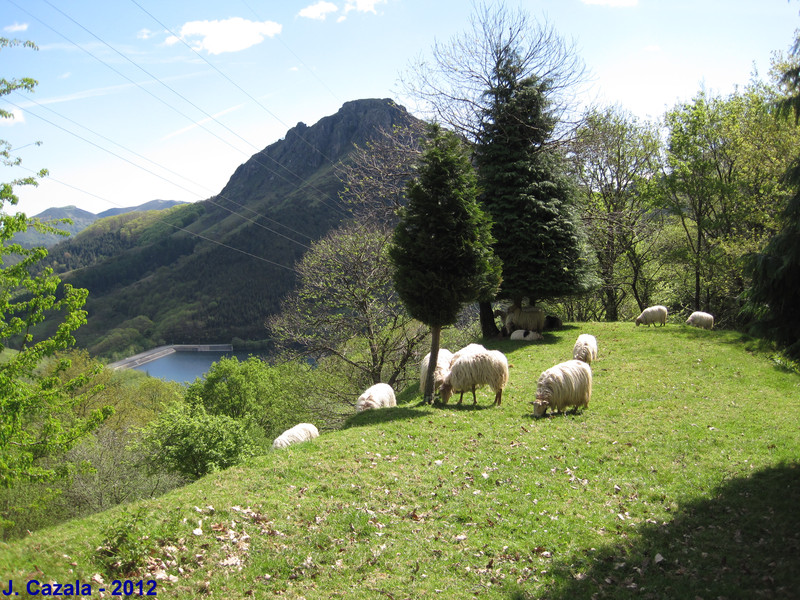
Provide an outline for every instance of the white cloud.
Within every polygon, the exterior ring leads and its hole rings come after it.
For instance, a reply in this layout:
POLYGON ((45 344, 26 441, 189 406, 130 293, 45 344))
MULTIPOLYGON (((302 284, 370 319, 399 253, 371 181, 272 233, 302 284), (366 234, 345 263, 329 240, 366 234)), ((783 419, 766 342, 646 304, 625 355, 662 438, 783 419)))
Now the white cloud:
POLYGON ((335 12, 339 9, 335 4, 323 0, 322 0, 301 10, 298 15, 302 17, 319 20, 325 20, 328 14, 335 12))
POLYGON ((638 5, 638 0, 582 0, 583 4, 596 5, 606 6, 613 7, 633 7, 638 5))
POLYGON ((376 5, 385 3, 387 0, 347 0, 344 9, 345 13, 355 10, 358 12, 371 12, 377 15, 376 5))
MULTIPOLYGON (((255 22, 236 17, 220 21, 194 21, 185 23, 180 30, 180 38, 190 43, 195 50, 199 51, 204 50, 213 55, 244 50, 260 43, 267 37, 273 37, 281 32, 282 28, 280 24, 271 21, 255 22)), ((175 36, 171 36, 165 41, 170 46, 180 41, 175 36)))
POLYGON ((142 28, 137 34, 137 38, 143 40, 148 40, 152 38, 155 34, 150 30, 146 28, 142 28))
POLYGON ((19 24, 21 23, 13 23, 15 24, 4 27, 3 31, 10 33, 17 33, 27 31, 28 27, 28 23, 19 24))

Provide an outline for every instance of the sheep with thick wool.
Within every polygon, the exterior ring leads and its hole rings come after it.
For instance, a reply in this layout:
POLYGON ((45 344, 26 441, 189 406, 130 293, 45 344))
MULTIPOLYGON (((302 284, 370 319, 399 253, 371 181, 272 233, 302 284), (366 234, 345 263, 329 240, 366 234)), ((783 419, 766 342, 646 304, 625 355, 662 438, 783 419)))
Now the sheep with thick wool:
POLYGON ((449 371, 445 374, 441 388, 441 394, 442 402, 446 404, 454 392, 460 392, 459 405, 463 401, 463 392, 471 390, 473 395, 473 404, 477 404, 475 391, 478 386, 487 385, 496 393, 494 405, 500 406, 502 398, 502 393, 508 381, 509 375, 507 359, 502 352, 494 350, 487 350, 478 344, 471 344, 454 355, 450 365, 449 371))
POLYGON ((562 411, 571 406, 576 410, 581 407, 586 407, 591 399, 592 387, 592 374, 591 367, 585 362, 573 359, 556 365, 542 372, 537 382, 536 399, 534 403, 534 417, 542 417, 549 407, 552 412, 562 411))
POLYGON ((285 431, 281 434, 273 441, 272 448, 275 449, 285 448, 291 445, 303 442, 309 441, 319 436, 319 432, 316 426, 309 423, 300 423, 285 431))
POLYGON ((708 313, 700 311, 694 311, 689 317, 686 322, 687 325, 708 329, 712 329, 714 325, 714 316, 708 313))
MULTIPOLYGON (((439 348, 437 356, 437 360, 434 372, 434 384, 433 393, 435 393, 440 389, 445 373, 449 370, 449 366, 453 356, 452 352, 445 348, 439 348)), ((420 392, 425 393, 425 385, 429 367, 430 353, 428 353, 421 362, 420 367, 420 392)))
POLYGON ((504 331, 506 335, 515 330, 521 329, 534 331, 538 333, 542 332, 544 328, 546 316, 543 310, 537 307, 517 307, 510 308, 505 318, 504 327, 504 331))
POLYGON ((663 326, 665 325, 668 312, 667 307, 660 305, 656 305, 644 309, 640 315, 635 320, 636 325, 645 324, 649 327, 650 323, 654 325, 658 323, 663 326))
POLYGON ((367 410, 384 408, 396 406, 396 397, 393 389, 389 384, 383 383, 378 383, 368 388, 358 399, 356 405, 356 411, 359 412, 367 410))
POLYGON ((543 336, 541 334, 534 331, 518 329, 512 332, 510 336, 510 340, 538 341, 543 339, 543 336))
POLYGON ((573 348, 573 359, 580 360, 589 364, 590 364, 597 359, 598 351, 597 341, 594 335, 586 334, 580 334, 577 339, 573 348))

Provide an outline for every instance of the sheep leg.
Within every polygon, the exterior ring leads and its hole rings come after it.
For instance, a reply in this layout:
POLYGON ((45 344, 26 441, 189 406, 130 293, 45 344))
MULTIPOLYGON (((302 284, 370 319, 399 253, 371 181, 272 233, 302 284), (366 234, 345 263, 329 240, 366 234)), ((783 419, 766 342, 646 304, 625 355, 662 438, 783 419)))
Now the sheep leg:
POLYGON ((460 394, 460 397, 458 403, 457 401, 457 405, 461 405, 463 400, 463 390, 460 394))
POLYGON ((476 392, 476 386, 473 386, 472 390, 473 400, 473 405, 477 405, 476 392))
POLYGON ((501 405, 502 393, 502 389, 496 393, 495 404, 496 406, 500 406, 501 405))

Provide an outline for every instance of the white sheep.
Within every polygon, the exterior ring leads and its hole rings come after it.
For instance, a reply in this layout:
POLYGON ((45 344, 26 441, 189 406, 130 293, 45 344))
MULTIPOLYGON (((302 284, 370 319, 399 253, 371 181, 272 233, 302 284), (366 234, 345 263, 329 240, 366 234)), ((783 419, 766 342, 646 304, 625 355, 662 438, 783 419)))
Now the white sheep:
POLYGON ((496 394, 494 404, 500 406, 502 398, 502 392, 509 380, 508 361, 502 352, 494 350, 472 350, 465 352, 461 352, 470 348, 469 346, 455 354, 450 365, 450 369, 445 375, 441 388, 441 394, 442 402, 446 404, 454 392, 460 392, 461 395, 458 404, 462 403, 464 391, 472 390, 474 404, 477 404, 475 389, 482 385, 488 385, 496 394))
POLYGON ((543 310, 537 307, 511 307, 509 310, 505 319, 504 330, 506 335, 517 329, 530 330, 539 333, 543 332, 545 321, 545 314, 543 310))
POLYGON ((518 340, 535 341, 542 340, 543 336, 541 334, 534 331, 518 329, 512 332, 510 336, 510 340, 518 340))
POLYGON ((542 372, 537 382, 536 399, 534 403, 534 416, 539 417, 544 415, 549 407, 552 411, 563 411, 568 407, 575 407, 576 412, 579 407, 587 407, 590 400, 592 389, 592 374, 591 367, 585 362, 573 359, 556 365, 542 372))
MULTIPOLYGON (((437 356, 437 361, 434 373, 434 386, 433 393, 439 390, 445 373, 449 370, 449 366, 453 356, 452 352, 445 348, 439 348, 437 356)), ((420 367, 420 392, 424 393, 425 389, 425 385, 429 367, 430 353, 428 353, 421 362, 420 367)))
POLYGON ((307 423, 300 423, 282 433, 273 441, 272 448, 275 449, 285 448, 291 445, 311 440, 319 436, 319 431, 313 424, 307 423))
POLYGON ((598 349, 596 337, 589 334, 580 334, 577 339, 573 349, 573 359, 580 360, 589 364, 590 364, 597 359, 598 349))
POLYGON ((359 412, 372 409, 377 409, 396 406, 396 400, 394 390, 389 384, 383 383, 378 383, 368 388, 358 399, 356 405, 356 411, 359 412))
POLYGON ((649 325, 659 323, 663 326, 665 325, 668 312, 667 307, 660 305, 656 305, 644 309, 640 315, 635 320, 636 325, 645 324, 649 327, 649 325))
POLYGON ((694 311, 689 317, 685 324, 706 329, 712 329, 714 324, 714 316, 708 313, 700 311, 694 311))

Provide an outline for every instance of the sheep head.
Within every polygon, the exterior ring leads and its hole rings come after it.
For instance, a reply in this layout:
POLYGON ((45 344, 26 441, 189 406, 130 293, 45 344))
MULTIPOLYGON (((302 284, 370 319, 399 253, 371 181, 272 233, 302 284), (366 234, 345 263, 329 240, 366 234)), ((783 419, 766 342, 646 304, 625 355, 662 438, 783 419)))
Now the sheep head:
POLYGON ((548 407, 550 406, 550 402, 546 399, 538 397, 533 403, 534 407, 534 417, 539 417, 543 416, 546 412, 548 407))
POLYGON ((453 393, 453 389, 449 381, 445 380, 441 385, 440 390, 441 399, 443 404, 447 404, 449 400, 453 393))

